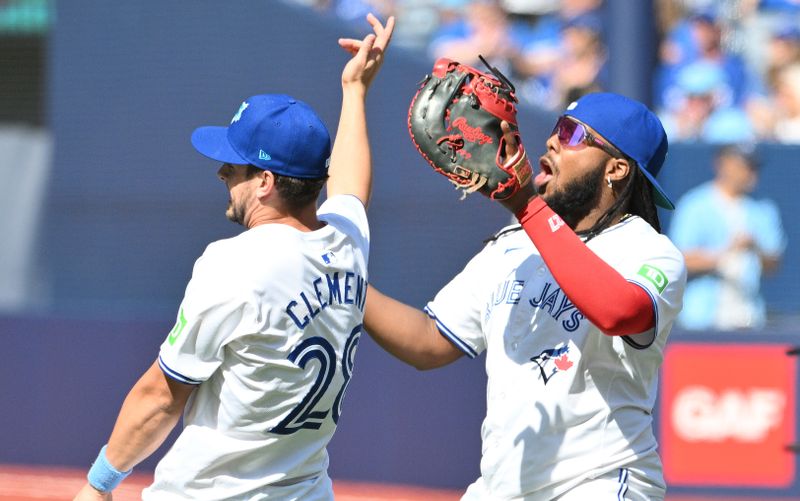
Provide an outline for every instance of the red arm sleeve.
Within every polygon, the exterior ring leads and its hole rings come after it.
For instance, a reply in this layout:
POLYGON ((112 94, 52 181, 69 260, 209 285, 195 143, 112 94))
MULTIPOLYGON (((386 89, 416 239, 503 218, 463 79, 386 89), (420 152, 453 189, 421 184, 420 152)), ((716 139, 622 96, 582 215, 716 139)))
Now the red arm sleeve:
POLYGON ((628 281, 584 244, 581 240, 541 198, 537 197, 516 215, 523 228, 538 250, 553 276, 566 295, 588 319, 607 335, 629 335, 646 332, 655 326, 655 313, 651 298, 643 288, 628 281))

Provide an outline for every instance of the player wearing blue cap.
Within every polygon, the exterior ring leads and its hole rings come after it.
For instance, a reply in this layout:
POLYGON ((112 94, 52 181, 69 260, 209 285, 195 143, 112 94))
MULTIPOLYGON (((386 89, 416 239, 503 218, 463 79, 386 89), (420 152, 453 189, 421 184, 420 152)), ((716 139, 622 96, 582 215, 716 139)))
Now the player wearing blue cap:
POLYGON ((107 445, 102 448, 76 500, 111 499, 111 492, 134 466, 156 450, 183 414, 185 428, 156 468, 154 483, 143 492, 143 499, 234 499, 333 500, 326 447, 337 426, 361 333, 366 294, 369 235, 366 212, 371 186, 371 162, 365 118, 365 94, 379 69, 395 23, 391 17, 384 26, 372 15, 367 17, 375 32, 361 41, 342 39, 339 44, 353 55, 342 72, 343 101, 337 139, 331 153, 329 133, 311 107, 287 95, 257 95, 244 100, 227 127, 200 127, 190 138, 198 152, 223 164, 218 173, 231 194, 226 216, 248 229, 240 235, 210 244, 196 263, 174 326, 160 348, 159 358, 128 393, 107 445), (327 200, 317 209, 316 200, 327 179, 327 200))
MULTIPOLYGON (((488 380, 487 414, 482 427, 481 477, 469 487, 462 500, 627 500, 648 501, 664 499, 665 487, 651 416, 656 397, 657 375, 668 334, 681 307, 687 273, 681 253, 660 230, 656 205, 672 210, 674 206, 656 179, 667 153, 667 138, 659 119, 642 104, 614 93, 588 94, 570 105, 557 122, 539 162, 539 173, 533 182, 504 203, 521 223, 500 231, 422 311, 403 304, 370 287, 364 325, 373 338, 393 355, 423 370, 451 363, 465 354, 472 359, 485 350, 488 380)), ((518 145, 506 125, 507 158, 513 158, 518 145)))

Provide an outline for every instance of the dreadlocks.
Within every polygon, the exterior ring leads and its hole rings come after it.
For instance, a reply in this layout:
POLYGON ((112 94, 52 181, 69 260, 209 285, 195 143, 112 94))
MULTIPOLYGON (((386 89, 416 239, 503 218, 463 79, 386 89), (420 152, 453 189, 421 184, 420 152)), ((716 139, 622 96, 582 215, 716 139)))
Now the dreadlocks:
POLYGON ((590 229, 577 233, 588 241, 595 237, 625 214, 635 215, 640 217, 652 226, 660 234, 661 229, 657 211, 653 197, 651 185, 638 166, 632 159, 626 158, 631 166, 630 173, 630 179, 614 203, 599 219, 590 229))

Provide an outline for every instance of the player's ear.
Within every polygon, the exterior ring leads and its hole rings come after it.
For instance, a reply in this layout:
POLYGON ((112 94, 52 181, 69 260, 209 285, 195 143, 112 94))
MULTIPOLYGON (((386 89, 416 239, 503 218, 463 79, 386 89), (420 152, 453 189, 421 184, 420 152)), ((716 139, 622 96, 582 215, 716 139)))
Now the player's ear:
POLYGON ((631 167, 629 160, 625 158, 611 158, 606 164, 605 179, 609 179, 613 182, 620 181, 627 178, 630 173, 631 167))
POLYGON ((275 175, 270 171, 264 170, 257 175, 259 183, 256 189, 256 197, 261 198, 267 196, 275 190, 275 175))

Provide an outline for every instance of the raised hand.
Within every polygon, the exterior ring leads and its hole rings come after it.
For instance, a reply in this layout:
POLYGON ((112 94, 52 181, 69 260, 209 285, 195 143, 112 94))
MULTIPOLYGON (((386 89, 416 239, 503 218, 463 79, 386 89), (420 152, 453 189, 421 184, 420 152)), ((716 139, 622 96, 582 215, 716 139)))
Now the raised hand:
MULTIPOLYGON (((505 145, 504 155, 504 165, 507 167, 513 164, 520 159, 517 155, 520 150, 517 133, 513 130, 505 120, 500 123, 505 145)), ((533 198, 537 196, 533 183, 530 180, 527 184, 520 186, 520 190, 509 198, 499 202, 510 211, 515 214, 522 210, 528 203, 533 198)), ((524 161, 530 161, 526 157, 524 161)))
POLYGON ((342 74, 342 86, 363 86, 364 93, 368 89, 383 63, 384 54, 390 42, 396 19, 390 15, 385 26, 371 13, 367 15, 367 20, 373 28, 374 33, 368 35, 362 40, 345 38, 339 39, 338 43, 342 48, 354 56, 346 65, 342 74))
POLYGON ((366 93, 383 62, 386 50, 391 39, 395 21, 393 17, 388 18, 385 27, 374 15, 370 14, 366 17, 374 32, 366 36, 363 40, 349 39, 340 39, 338 44, 352 55, 342 71, 342 106, 338 128, 332 152, 327 185, 328 198, 340 194, 349 194, 358 197, 366 207, 371 196, 372 176, 372 164, 367 131, 366 103, 366 93))

